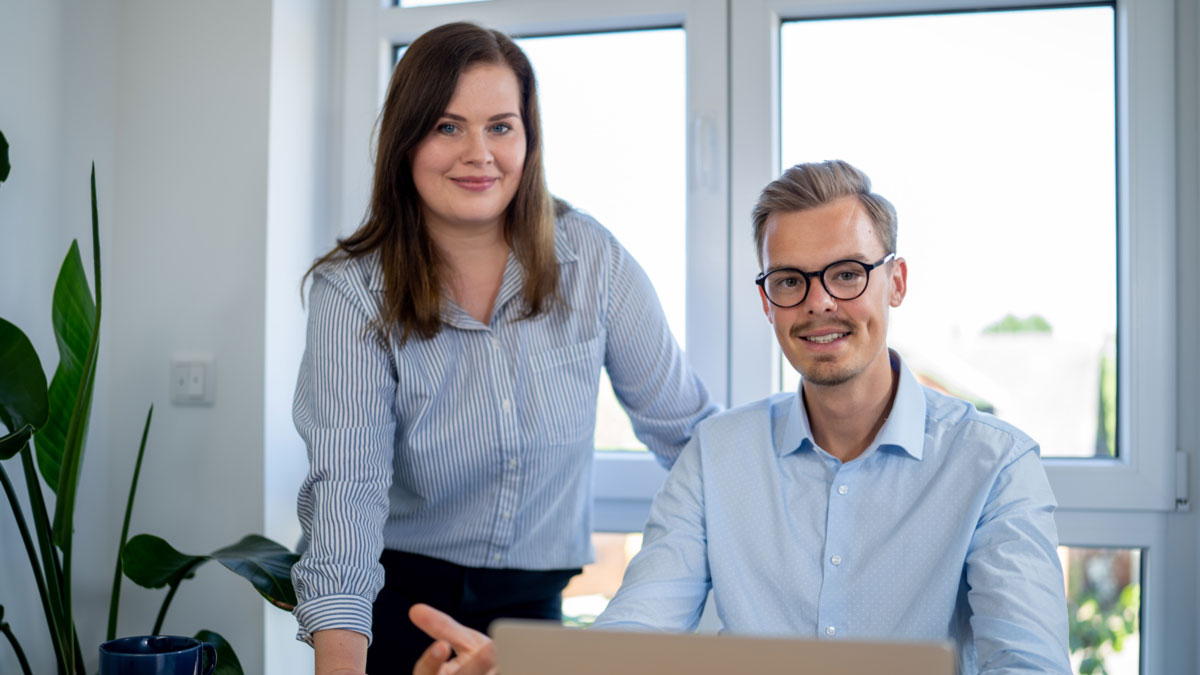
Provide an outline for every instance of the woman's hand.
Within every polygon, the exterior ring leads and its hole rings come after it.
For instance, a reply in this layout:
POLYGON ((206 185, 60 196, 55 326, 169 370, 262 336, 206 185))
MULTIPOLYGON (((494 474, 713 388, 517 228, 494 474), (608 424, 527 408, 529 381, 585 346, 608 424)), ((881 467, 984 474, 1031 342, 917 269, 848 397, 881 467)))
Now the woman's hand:
POLYGON ((461 625, 448 615, 426 604, 416 604, 410 609, 409 616, 414 624, 436 640, 423 654, 413 668, 414 675, 496 675, 500 672, 496 669, 492 641, 484 634, 461 625), (456 655, 451 659, 452 648, 456 655))

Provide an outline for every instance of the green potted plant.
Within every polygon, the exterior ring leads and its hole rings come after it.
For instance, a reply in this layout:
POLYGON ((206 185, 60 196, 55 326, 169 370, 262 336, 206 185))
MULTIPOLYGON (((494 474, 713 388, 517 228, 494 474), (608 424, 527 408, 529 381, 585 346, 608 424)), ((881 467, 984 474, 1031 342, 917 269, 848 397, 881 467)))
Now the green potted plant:
MULTIPOLYGON (((0 316, 0 435, 0 484, 14 517, 31 566, 54 651, 59 675, 83 675, 84 661, 74 622, 71 580, 75 502, 84 455, 99 349, 99 333, 102 305, 98 210, 93 166, 91 184, 94 299, 86 277, 77 242, 72 243, 58 275, 53 293, 52 314, 60 361, 48 386, 37 352, 24 332, 0 316), (26 517, 5 467, 10 460, 21 463, 31 513, 26 517), (47 509, 41 482, 56 496, 53 516, 47 509)), ((157 634, 179 585, 207 561, 215 560, 244 578, 271 604, 289 610, 296 602, 289 571, 298 557, 280 544, 255 534, 203 556, 179 553, 163 539, 145 534, 128 539, 129 525, 154 407, 148 412, 133 472, 119 541, 108 614, 107 639, 115 638, 122 575, 147 588, 168 588, 150 634, 157 634)), ((242 674, 234 650, 222 636, 204 629, 194 637, 217 646, 219 675, 242 674)), ((28 659, 0 603, 0 632, 16 655, 25 675, 32 675, 28 659)), ((11 170, 8 141, 0 132, 0 185, 7 181, 11 170)))

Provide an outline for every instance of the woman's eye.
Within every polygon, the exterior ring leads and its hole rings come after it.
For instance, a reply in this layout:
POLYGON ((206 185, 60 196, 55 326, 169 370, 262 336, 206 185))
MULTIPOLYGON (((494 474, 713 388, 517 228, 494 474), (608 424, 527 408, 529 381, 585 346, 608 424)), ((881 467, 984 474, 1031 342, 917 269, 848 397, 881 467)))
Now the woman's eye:
POLYGON ((492 132, 496 134, 504 134, 509 132, 512 130, 512 126, 506 123, 498 123, 492 126, 492 132))
POLYGON ((457 130, 457 126, 453 124, 449 123, 442 123, 435 128, 438 133, 446 134, 447 135, 455 133, 457 130))

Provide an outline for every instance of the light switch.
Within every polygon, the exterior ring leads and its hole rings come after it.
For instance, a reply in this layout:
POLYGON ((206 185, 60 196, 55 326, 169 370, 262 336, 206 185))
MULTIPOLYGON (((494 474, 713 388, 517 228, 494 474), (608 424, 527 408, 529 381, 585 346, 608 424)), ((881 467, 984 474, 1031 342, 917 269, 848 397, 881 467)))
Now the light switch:
POLYGON ((171 401, 177 405, 212 405, 214 396, 215 361, 211 355, 178 355, 171 358, 170 379, 171 401))

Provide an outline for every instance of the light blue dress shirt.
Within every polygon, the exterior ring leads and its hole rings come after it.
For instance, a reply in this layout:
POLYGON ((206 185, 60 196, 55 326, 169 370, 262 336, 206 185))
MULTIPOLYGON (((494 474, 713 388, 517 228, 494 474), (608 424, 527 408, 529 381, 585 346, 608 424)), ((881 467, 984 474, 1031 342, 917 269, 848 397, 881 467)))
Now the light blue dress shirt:
POLYGON ((593 560, 591 503, 597 395, 603 365, 638 437, 669 467, 699 421, 718 410, 676 344, 648 277, 610 233, 588 217, 572 210, 557 220, 555 242, 562 305, 533 319, 523 319, 522 268, 511 253, 489 323, 485 326, 448 299, 443 307, 443 330, 434 338, 385 343, 371 327, 383 298, 383 273, 373 255, 324 265, 314 272, 306 346, 295 395, 294 420, 307 446, 311 468, 299 494, 298 515, 309 546, 291 572, 299 601, 296 611, 301 640, 324 628, 347 628, 370 636, 372 603, 385 578, 379 560, 383 547, 429 556, 465 566, 535 570, 577 568, 593 560))
POLYGON ((1052 514, 1056 505, 1034 441, 1016 428, 961 401, 921 386, 893 351, 892 362, 900 377, 893 408, 873 444, 859 457, 844 464, 815 445, 801 397, 785 392, 701 422, 653 503, 642 549, 629 566, 620 590, 596 623, 596 627, 686 631, 695 629, 710 587, 724 629, 738 633, 833 639, 953 640, 959 649, 960 673, 1069 673, 1065 593, 1052 514))

